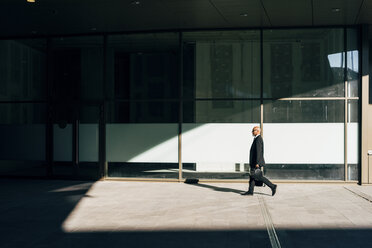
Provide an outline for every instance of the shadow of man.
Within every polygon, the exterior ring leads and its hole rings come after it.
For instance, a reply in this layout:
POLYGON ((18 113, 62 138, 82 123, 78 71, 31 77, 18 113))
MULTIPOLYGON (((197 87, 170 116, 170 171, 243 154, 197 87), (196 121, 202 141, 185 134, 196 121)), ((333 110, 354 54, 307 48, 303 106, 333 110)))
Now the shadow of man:
MULTIPOLYGON (((229 192, 239 194, 241 194, 246 191, 242 190, 234 189, 230 188, 220 187, 204 184, 197 183, 195 184, 189 184, 191 185, 206 188, 211 189, 215 191, 224 192, 229 192)), ((270 196, 272 195, 264 193, 260 192, 254 192, 257 194, 270 196)))

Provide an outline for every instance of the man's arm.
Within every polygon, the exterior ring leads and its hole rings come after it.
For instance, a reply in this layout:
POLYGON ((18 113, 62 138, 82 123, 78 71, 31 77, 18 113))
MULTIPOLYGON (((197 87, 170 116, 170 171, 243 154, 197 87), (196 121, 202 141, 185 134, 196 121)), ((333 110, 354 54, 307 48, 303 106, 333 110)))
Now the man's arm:
POLYGON ((264 165, 263 152, 263 141, 261 137, 259 137, 258 139, 257 137, 256 145, 257 159, 257 163, 256 167, 260 167, 264 165))

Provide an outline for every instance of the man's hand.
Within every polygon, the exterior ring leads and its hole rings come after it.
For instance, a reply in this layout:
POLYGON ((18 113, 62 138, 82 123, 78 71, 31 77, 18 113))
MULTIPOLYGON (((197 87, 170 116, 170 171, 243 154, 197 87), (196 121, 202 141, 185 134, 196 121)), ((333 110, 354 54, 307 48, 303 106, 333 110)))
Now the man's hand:
POLYGON ((256 168, 259 168, 259 166, 260 165, 256 164, 256 168))

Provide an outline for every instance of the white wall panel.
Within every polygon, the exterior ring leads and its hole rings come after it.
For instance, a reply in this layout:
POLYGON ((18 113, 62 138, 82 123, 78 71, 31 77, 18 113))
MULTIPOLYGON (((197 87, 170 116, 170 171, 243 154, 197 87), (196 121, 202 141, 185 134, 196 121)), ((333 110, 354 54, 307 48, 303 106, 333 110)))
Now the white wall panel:
POLYGON ((53 136, 54 152, 53 157, 54 161, 72 161, 72 128, 73 130, 72 124, 66 124, 68 125, 64 128, 60 128, 58 124, 54 124, 53 127, 53 132, 54 138, 53 136))
POLYGON ((348 127, 347 132, 348 132, 347 137, 347 144, 348 154, 347 152, 348 163, 353 164, 357 164, 358 162, 358 155, 359 151, 358 146, 359 131, 358 126, 360 124, 356 123, 348 123, 348 127))
POLYGON ((99 129, 98 124, 79 124, 79 161, 84 162, 97 162, 99 158, 99 129))
POLYGON ((344 164, 344 123, 265 123, 264 126, 265 163, 310 164, 344 164))
POLYGON ((153 162, 176 163, 178 162, 178 124, 107 124, 106 129, 106 145, 107 161, 112 162, 153 162))
POLYGON ((253 127, 260 124, 242 124, 230 123, 228 124, 183 124, 182 149, 182 159, 184 163, 196 163, 196 171, 235 171, 235 163, 249 163, 249 151, 253 138, 251 134, 251 131, 253 127))

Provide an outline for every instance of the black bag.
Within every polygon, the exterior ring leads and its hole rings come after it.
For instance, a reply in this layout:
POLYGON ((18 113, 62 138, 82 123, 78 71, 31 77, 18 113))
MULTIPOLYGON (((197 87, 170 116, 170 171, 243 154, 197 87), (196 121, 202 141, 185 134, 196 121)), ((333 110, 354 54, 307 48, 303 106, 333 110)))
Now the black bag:
POLYGON ((255 186, 261 187, 262 185, 263 187, 263 182, 261 181, 255 180, 255 186))
MULTIPOLYGON (((255 186, 261 187, 264 186, 263 181, 255 180, 255 186)), ((261 167, 262 174, 263 176, 264 169, 263 171, 263 167, 261 167)))
POLYGON ((198 184, 199 180, 200 179, 194 178, 186 178, 184 182, 184 183, 191 184, 198 184))

